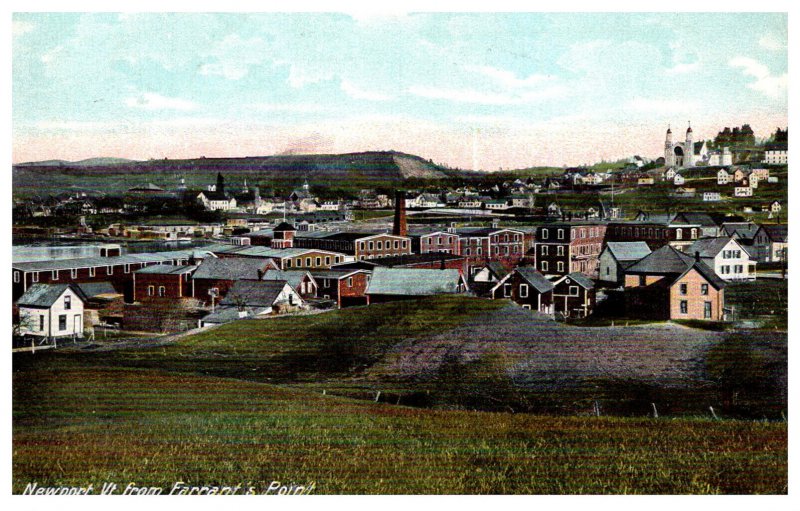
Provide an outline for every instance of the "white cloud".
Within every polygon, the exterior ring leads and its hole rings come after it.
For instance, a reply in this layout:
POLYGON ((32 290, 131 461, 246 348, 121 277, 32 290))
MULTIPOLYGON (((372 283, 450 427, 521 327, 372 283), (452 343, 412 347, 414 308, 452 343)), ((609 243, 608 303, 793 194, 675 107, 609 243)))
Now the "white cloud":
POLYGON ((22 35, 30 32, 34 30, 35 26, 33 23, 15 20, 12 23, 12 36, 16 38, 22 35))
POLYGON ((496 83, 506 88, 513 89, 530 87, 539 85, 545 82, 553 80, 553 77, 545 75, 536 74, 520 79, 513 72, 489 66, 465 66, 466 70, 480 74, 489 78, 496 83))
POLYGON ((239 80, 248 74, 251 66, 262 64, 269 60, 268 44, 259 37, 244 39, 236 34, 227 36, 214 47, 207 55, 214 57, 217 61, 204 64, 199 69, 200 74, 222 76, 230 80, 239 80))
POLYGON ((357 99, 361 99, 371 101, 387 101, 393 98, 391 96, 377 92, 365 90, 355 85, 347 80, 341 80, 341 90, 351 97, 357 99))
POLYGON ((449 100, 454 102, 493 105, 508 105, 532 103, 564 95, 563 87, 555 86, 540 90, 515 92, 489 92, 472 89, 447 89, 425 86, 412 86, 407 90, 410 94, 431 99, 449 100))
POLYGON ((130 96, 124 100, 125 105, 131 108, 135 108, 147 110, 194 110, 198 108, 197 104, 188 100, 177 98, 167 97, 154 93, 144 93, 134 96, 130 96))
POLYGON ((664 114, 680 113, 683 112, 690 113, 697 110, 700 106, 700 102, 694 101, 659 99, 637 97, 627 103, 627 107, 633 110, 641 112, 664 114))
POLYGON ((758 44, 762 47, 769 50, 776 51, 784 50, 787 46, 786 38, 782 39, 773 33, 767 33, 759 39, 758 44))
POLYGON ((676 63, 673 67, 666 69, 665 73, 669 75, 682 74, 686 74, 694 72, 700 69, 700 65, 699 61, 688 63, 676 63))
POLYGON ((784 73, 781 75, 772 75, 767 66, 751 58, 739 56, 729 60, 729 65, 733 67, 741 68, 744 75, 753 77, 757 80, 748 84, 747 87, 757 91, 769 97, 779 99, 785 96, 788 85, 788 74, 784 73))
POLYGON ((256 103, 249 105, 249 107, 260 111, 271 112, 284 112, 307 113, 317 113, 327 111, 327 108, 315 103, 289 103, 285 104, 279 103, 256 103))

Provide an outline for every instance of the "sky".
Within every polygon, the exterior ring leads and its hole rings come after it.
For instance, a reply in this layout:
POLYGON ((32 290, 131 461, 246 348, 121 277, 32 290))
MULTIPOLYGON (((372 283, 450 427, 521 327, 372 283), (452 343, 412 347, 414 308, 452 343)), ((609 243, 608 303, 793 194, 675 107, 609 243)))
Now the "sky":
POLYGON ((15 163, 52 159, 77 160, 93 157, 119 157, 133 159, 256 156, 292 153, 336 153, 375 150, 399 150, 454 167, 491 170, 547 165, 576 165, 639 155, 654 158, 663 155, 664 134, 669 124, 679 139, 690 121, 696 139, 711 138, 723 127, 749 123, 760 138, 787 124, 787 15, 779 13, 508 13, 416 13, 388 15, 361 15, 309 13, 216 14, 14 13, 12 20, 12 158, 15 163))

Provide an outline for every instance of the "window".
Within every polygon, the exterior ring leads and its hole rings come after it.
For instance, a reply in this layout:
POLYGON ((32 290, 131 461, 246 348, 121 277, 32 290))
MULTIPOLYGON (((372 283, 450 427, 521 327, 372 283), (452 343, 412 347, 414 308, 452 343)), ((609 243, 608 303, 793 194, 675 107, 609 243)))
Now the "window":
POLYGON ((579 287, 577 286, 570 286, 569 289, 569 295, 572 296, 579 296, 579 287))
POLYGON ((526 284, 521 284, 520 287, 520 297, 523 298, 527 298, 528 296, 528 285, 526 284))
POLYGON ((316 257, 315 262, 317 267, 321 266, 321 261, 322 261, 321 257, 316 257))
POLYGON ((18 271, 14 271, 13 276, 13 282, 15 283, 19 283, 20 281, 20 272, 18 271))
POLYGON ((147 295, 149 296, 153 296, 155 292, 155 287, 152 285, 151 285, 147 287, 147 295))
POLYGON ((512 285, 508 283, 505 283, 503 287, 503 296, 507 298, 512 296, 511 295, 512 285))
POLYGON ((125 264, 124 267, 124 273, 130 273, 131 269, 130 264, 125 264))
POLYGON ((67 329, 67 315, 59 315, 59 320, 58 329, 59 331, 63 331, 67 329))
POLYGON ((72 296, 68 295, 64 297, 64 309, 66 310, 70 310, 71 308, 71 297, 72 296))
POLYGON ((639 275, 639 286, 646 286, 646 276, 644 275, 639 275))
POLYGON ((381 250, 383 249, 382 242, 383 241, 377 241, 377 250, 381 250))
POLYGON ((560 272, 564 272, 564 262, 562 261, 558 261, 557 264, 557 271, 560 272))
POLYGON ((681 240, 682 238, 682 230, 683 229, 680 228, 676 229, 676 238, 677 240, 681 240))
POLYGON ((687 314, 688 312, 688 302, 685 300, 681 300, 680 303, 680 313, 683 314, 687 314))
POLYGON ((701 284, 701 295, 708 295, 709 293, 709 285, 707 284, 701 284))
POLYGON ((287 268, 291 268, 292 264, 292 263, 291 259, 286 259, 285 263, 286 267, 287 268))
POLYGON ((692 228, 691 231, 691 237, 692 239, 696 239, 697 237, 697 230, 696 228, 692 228))
POLYGON ((78 270, 76 269, 72 269, 71 272, 71 278, 75 279, 76 278, 78 277, 78 270))
POLYGON ((349 277, 347 283, 348 287, 352 288, 353 286, 353 277, 349 277))
POLYGON ((371 240, 368 244, 369 249, 370 251, 374 249, 374 244, 371 240))
POLYGON ((107 275, 113 275, 113 266, 108 266, 107 265, 106 270, 107 275))
POLYGON ((325 259, 325 264, 326 266, 330 266, 331 262, 331 260, 330 256, 326 256, 325 259))
POLYGON ((402 247, 403 249, 407 248, 407 246, 408 240, 403 240, 402 243, 402 247))
POLYGON ((548 271, 548 262, 546 261, 542 261, 541 264, 541 271, 548 271))
POLYGON ((51 272, 51 276, 52 280, 58 280, 59 276, 59 272, 58 270, 54 270, 51 272))
POLYGON ((306 267, 311 267, 312 265, 312 259, 311 257, 307 257, 306 260, 306 267))
POLYGON ((557 255, 559 256, 563 256, 564 254, 564 246, 562 245, 558 246, 557 247, 557 255))
POLYGON ((549 247, 546 245, 542 245, 541 248, 541 255, 549 255, 549 247))
POLYGON ((302 259, 300 258, 296 258, 296 267, 302 267, 302 259))
POLYGON ((158 289, 158 296, 160 297, 164 297, 166 293, 165 292, 165 286, 159 286, 158 289))
POLYGON ((39 315, 39 331, 44 331, 45 327, 45 316, 43 315, 39 315))
POLYGON ((743 273, 743 265, 735 265, 734 270, 734 272, 739 274, 743 273))
POLYGON ((365 244, 364 242, 360 242, 359 245, 360 250, 364 251, 363 250, 365 249, 365 244))
POLYGON ((688 285, 685 283, 681 283, 680 286, 680 294, 682 295, 686 295, 688 291, 688 285))
POLYGON ((607 276, 610 275, 610 266, 607 266, 606 269, 606 274, 607 276))
POLYGON ((334 256, 334 261, 335 263, 339 263, 340 261, 340 256, 334 256))
POLYGON ((39 280, 39 272, 32 272, 32 282, 38 282, 39 280))
POLYGON ((481 255, 482 253, 482 249, 481 247, 477 247, 476 249, 476 253, 477 255, 481 255))
POLYGON ((712 316, 712 303, 708 301, 704 302, 704 318, 709 320, 712 316))
POLYGON ((564 239, 564 230, 562 229, 558 229, 557 232, 557 238, 560 239, 564 239))
POLYGON ((548 229, 542 229, 541 233, 542 235, 542 239, 548 239, 549 235, 548 229))

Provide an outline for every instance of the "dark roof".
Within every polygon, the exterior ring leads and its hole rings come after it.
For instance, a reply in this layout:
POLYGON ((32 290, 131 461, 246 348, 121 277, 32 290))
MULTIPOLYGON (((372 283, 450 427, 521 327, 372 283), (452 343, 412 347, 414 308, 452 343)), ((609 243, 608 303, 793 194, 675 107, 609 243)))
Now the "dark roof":
POLYGON ((575 283, 587 289, 594 289, 594 282, 582 273, 578 272, 573 272, 569 274, 562 277, 555 282, 557 283, 568 278, 572 280, 575 283))
POLYGON ((372 259, 370 262, 376 265, 388 267, 401 266, 413 264, 458 260, 464 258, 462 256, 441 252, 428 252, 430 253, 410 254, 372 259))
POLYGON ((719 225, 715 219, 707 213, 699 212, 685 212, 677 214, 673 222, 677 222, 678 219, 683 219, 686 224, 706 226, 713 226, 715 227, 719 225))
POLYGON ((607 242, 607 248, 614 258, 618 261, 637 261, 645 257, 651 253, 651 250, 646 242, 640 241, 636 242, 607 242))
POLYGON ((493 261, 486 264, 486 267, 499 279, 503 279, 509 272, 502 264, 496 261, 493 261))
POLYGON ((275 232, 296 231, 297 229, 293 226, 286 222, 282 222, 272 229, 275 232))
POLYGON ((299 287, 305 276, 310 274, 305 270, 267 270, 264 274, 262 278, 263 281, 285 281, 293 288, 299 287))
POLYGON ((336 264, 331 266, 331 270, 357 270, 355 269, 371 270, 380 265, 375 262, 366 260, 361 260, 357 261, 336 264))
POLYGON ((200 192, 210 201, 230 201, 229 196, 225 192, 215 191, 206 191, 208 190, 200 192))
MULTIPOLYGON (((694 142, 693 149, 694 154, 700 154, 704 141, 700 141, 698 142, 694 142)), ((691 131, 691 127, 690 129, 687 131, 691 131)))
POLYGON ((787 241, 788 231, 788 225, 762 225, 763 230, 767 233, 771 241, 776 242, 784 243, 787 241))
POLYGON ((515 272, 519 274, 520 276, 540 293, 544 293, 552 290, 554 286, 552 282, 547 279, 547 278, 532 266, 517 267, 515 272))
POLYGON ((274 267, 271 259, 267 258, 233 257, 218 258, 205 259, 198 267, 193 278, 200 279, 237 280, 246 279, 259 279, 258 272, 274 267))
POLYGON ((677 250, 669 245, 665 245, 645 257, 633 265, 626 269, 626 273, 641 274, 655 274, 659 275, 668 274, 681 274, 694 262, 694 258, 677 250))
POLYGON ((716 257, 719 252, 733 239, 729 237, 725 236, 723 237, 717 237, 701 238, 695 241, 687 251, 688 254, 693 255, 699 252, 700 257, 707 258, 711 258, 716 257))
POLYGON ((102 295, 120 295, 123 293, 118 293, 114 288, 110 282, 90 282, 86 283, 82 283, 76 284, 88 299, 102 295))
POLYGON ((223 300, 219 302, 220 305, 237 306, 241 304, 247 307, 269 307, 273 305, 281 292, 288 283, 282 280, 256 281, 248 280, 241 280, 234 283, 223 300))
POLYGON ((383 295, 418 296, 428 296, 442 294, 453 294, 459 292, 457 287, 462 281, 461 275, 457 269, 443 269, 389 268, 376 267, 373 272, 372 277, 367 287, 366 294, 383 295))
POLYGON ((332 268, 329 270, 316 270, 312 269, 311 272, 312 276, 316 279, 334 279, 339 280, 355 273, 371 273, 371 269, 344 269, 332 268))
POLYGON ((68 288, 73 290, 84 303, 87 299, 79 287, 73 284, 50 284, 38 283, 33 285, 17 300, 17 305, 21 306, 38 307, 51 307, 62 295, 68 288))
POLYGON ((298 232, 295 236, 298 238, 317 238, 350 241, 355 241, 363 238, 386 233, 374 233, 352 232, 322 232, 318 231, 312 232, 304 231, 306 232, 298 232))
POLYGON ((726 282, 719 277, 709 266, 702 262, 696 262, 688 267, 678 279, 693 269, 697 270, 712 286, 719 290, 726 286, 726 282))
POLYGON ((751 222, 736 222, 732 223, 724 223, 722 227, 726 235, 733 237, 735 235, 744 240, 752 240, 756 234, 760 227, 759 225, 751 222))

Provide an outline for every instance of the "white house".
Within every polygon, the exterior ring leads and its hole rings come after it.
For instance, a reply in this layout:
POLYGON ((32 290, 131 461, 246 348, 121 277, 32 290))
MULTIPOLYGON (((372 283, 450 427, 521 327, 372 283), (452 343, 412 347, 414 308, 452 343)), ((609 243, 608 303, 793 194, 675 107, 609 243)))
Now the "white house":
POLYGON ((702 200, 705 202, 716 202, 721 200, 721 194, 718 192, 704 192, 703 195, 702 200))
POLYGON ((84 328, 83 315, 86 298, 84 294, 76 284, 44 284, 38 283, 33 285, 16 301, 19 308, 19 334, 38 337, 44 339, 67 337, 83 337, 84 328))
POLYGON ((203 205, 205 209, 213 211, 221 210, 222 211, 227 211, 235 209, 238 206, 235 198, 231 196, 227 196, 226 194, 214 191, 203 191, 198 194, 197 199, 203 205))
POLYGON ((717 184, 719 185, 723 185, 727 184, 731 182, 731 176, 727 171, 725 168, 721 169, 717 172, 717 184))
POLYGON ((708 266, 713 269, 720 278, 727 281, 734 280, 754 280, 756 276, 756 262, 750 259, 750 254, 734 239, 727 237, 715 237, 711 238, 702 238, 695 241, 686 252, 691 255, 697 257, 708 266))
POLYGON ((199 327, 207 327, 247 318, 285 313, 307 308, 306 304, 296 290, 285 280, 262 280, 256 281, 240 280, 235 282, 217 308, 210 314, 199 320, 199 327))
POLYGON ((753 189, 749 186, 739 186, 734 188, 734 197, 751 197, 753 194, 753 189))
POLYGON ((766 149, 763 164, 782 165, 788 165, 788 155, 787 146, 785 145, 776 144, 766 149))
POLYGON ((673 168, 668 168, 664 173, 664 180, 667 181, 671 181, 675 178, 676 172, 677 171, 673 168))
POLYGON ((681 175, 676 173, 673 180, 673 184, 677 186, 681 186, 681 185, 685 184, 685 178, 681 175))

